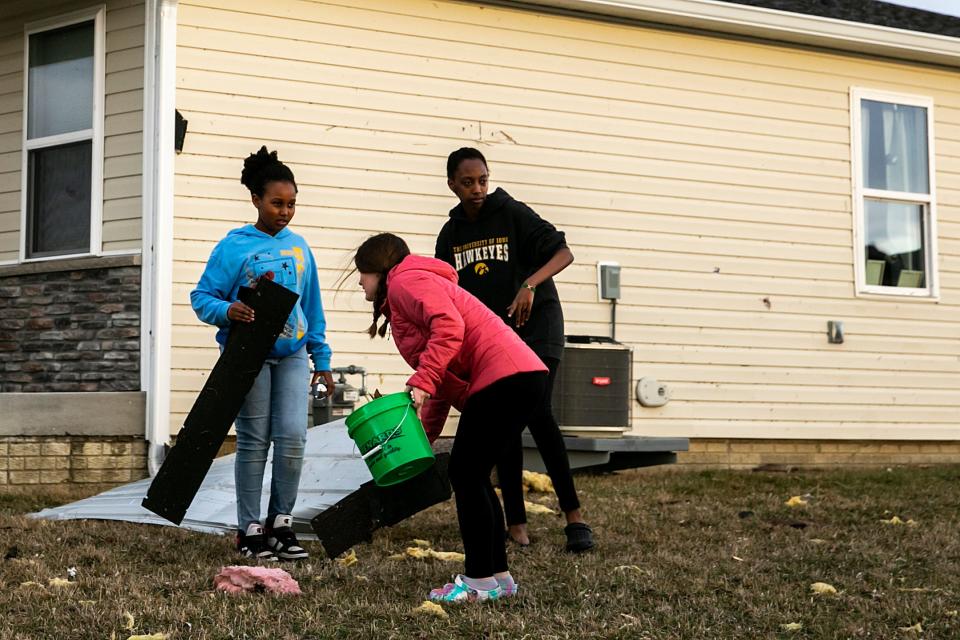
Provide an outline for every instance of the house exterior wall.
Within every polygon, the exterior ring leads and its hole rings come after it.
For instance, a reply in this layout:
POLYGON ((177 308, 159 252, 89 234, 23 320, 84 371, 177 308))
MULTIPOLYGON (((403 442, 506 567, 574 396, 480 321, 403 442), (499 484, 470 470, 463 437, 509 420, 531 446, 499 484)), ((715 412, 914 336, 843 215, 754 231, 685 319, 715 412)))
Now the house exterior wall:
POLYGON ((0 438, 0 486, 72 483, 122 483, 138 480, 146 476, 145 444, 142 437, 64 436, 26 436, 18 437, 0 438))
POLYGON ((141 390, 140 354, 141 300, 141 191, 145 6, 142 0, 65 1, 59 0, 11 0, 0 4, 0 408, 0 484, 124 481, 144 476, 144 394, 141 390), (25 25, 104 6, 104 134, 103 199, 100 255, 18 262, 22 243, 21 212, 25 25))
POLYGON ((105 98, 102 248, 104 252, 139 253, 142 232, 141 203, 144 32, 145 12, 143 0, 68 1, 56 0, 9 0, 0 7, 0 281, 3 277, 2 264, 18 261, 21 242, 21 175, 23 106, 24 25, 33 22, 100 5, 106 6, 105 98))
POLYGON ((478 146, 489 160, 493 180, 565 231, 577 261, 557 278, 569 334, 609 335, 610 308, 596 299, 596 261, 620 262, 623 294, 617 308, 617 338, 633 347, 633 380, 650 375, 671 386, 672 400, 662 408, 644 408, 632 400, 631 433, 708 439, 885 440, 956 440, 960 419, 960 349, 957 301, 960 277, 960 72, 880 59, 469 3, 359 0, 335 4, 294 0, 186 0, 180 3, 177 39, 177 107, 190 122, 185 147, 176 164, 171 433, 178 430, 217 355, 212 329, 197 322, 188 297, 215 243, 230 229, 256 218, 239 178, 243 157, 265 143, 294 168, 300 189, 295 229, 306 237, 317 255, 335 365, 359 364, 374 374, 367 383, 386 392, 400 390, 409 371, 389 342, 368 340, 369 309, 349 277, 338 295, 333 288, 349 264, 350 250, 375 231, 400 232, 417 252, 431 254, 436 234, 455 201, 445 186, 444 159, 458 146, 478 146), (940 300, 855 296, 849 92, 853 86, 929 97, 934 100, 940 300), (846 343, 827 344, 827 320, 844 321, 846 343))

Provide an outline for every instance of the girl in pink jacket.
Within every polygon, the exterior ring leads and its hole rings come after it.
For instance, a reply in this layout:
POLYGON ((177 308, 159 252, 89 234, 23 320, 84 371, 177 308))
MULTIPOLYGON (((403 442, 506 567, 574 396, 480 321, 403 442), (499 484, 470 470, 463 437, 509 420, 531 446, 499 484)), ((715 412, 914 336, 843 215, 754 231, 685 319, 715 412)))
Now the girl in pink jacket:
POLYGON ((405 241, 394 235, 385 233, 371 237, 358 248, 354 260, 367 301, 372 302, 374 320, 368 333, 384 337, 389 323, 399 352, 415 372, 407 382, 417 411, 431 440, 439 436, 451 405, 462 411, 450 458, 449 477, 455 493, 458 518, 465 554, 465 572, 443 587, 429 592, 432 601, 449 602, 492 600, 517 593, 517 586, 508 570, 505 546, 504 517, 489 476, 504 446, 516 439, 544 393, 547 368, 523 341, 478 299, 458 286, 456 270, 441 260, 411 255, 405 241))

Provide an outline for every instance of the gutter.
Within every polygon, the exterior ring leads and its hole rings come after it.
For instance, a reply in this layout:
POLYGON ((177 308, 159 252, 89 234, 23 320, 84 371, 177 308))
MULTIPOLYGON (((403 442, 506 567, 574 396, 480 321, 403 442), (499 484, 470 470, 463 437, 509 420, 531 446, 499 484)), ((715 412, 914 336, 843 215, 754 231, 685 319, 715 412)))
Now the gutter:
POLYGON ((174 136, 177 0, 145 0, 143 163, 143 258, 141 288, 141 356, 142 386, 146 392, 145 440, 148 444, 148 471, 154 477, 163 462, 170 439, 170 374, 172 319, 174 136))
POLYGON ((494 4, 539 10, 551 10, 595 17, 610 18, 728 34, 825 48, 960 68, 960 38, 842 20, 711 0, 502 0, 494 4))

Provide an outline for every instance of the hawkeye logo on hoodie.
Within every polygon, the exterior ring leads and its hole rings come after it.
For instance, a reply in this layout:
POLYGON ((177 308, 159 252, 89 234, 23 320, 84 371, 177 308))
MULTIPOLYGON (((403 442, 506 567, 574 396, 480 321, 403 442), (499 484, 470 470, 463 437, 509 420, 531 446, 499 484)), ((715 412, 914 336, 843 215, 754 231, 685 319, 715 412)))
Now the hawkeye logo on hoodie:
POLYGON ((473 271, 479 276, 483 276, 490 272, 490 267, 485 263, 490 261, 509 262, 509 238, 504 236, 479 240, 462 245, 452 247, 455 269, 459 272, 465 267, 473 265, 473 271))

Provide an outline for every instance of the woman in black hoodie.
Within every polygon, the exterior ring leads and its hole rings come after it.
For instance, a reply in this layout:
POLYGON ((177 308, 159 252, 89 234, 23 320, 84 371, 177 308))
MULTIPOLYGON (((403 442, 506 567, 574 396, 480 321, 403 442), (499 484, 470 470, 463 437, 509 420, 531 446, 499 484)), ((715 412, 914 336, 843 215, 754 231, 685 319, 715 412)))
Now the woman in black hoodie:
MULTIPOLYGON (((552 412, 552 387, 564 347, 563 313, 552 277, 572 263, 574 256, 566 244, 564 234, 500 188, 487 195, 489 171, 481 151, 471 148, 461 148, 451 153, 447 162, 448 186, 460 201, 439 233, 436 246, 436 257, 451 264, 459 272, 459 285, 478 298, 515 330, 549 368, 547 392, 528 425, 552 481, 566 519, 567 551, 582 552, 594 547, 591 529, 583 520, 561 432, 552 412)), ((519 435, 497 466, 510 538, 523 546, 529 545, 522 487, 522 446, 519 435)))

